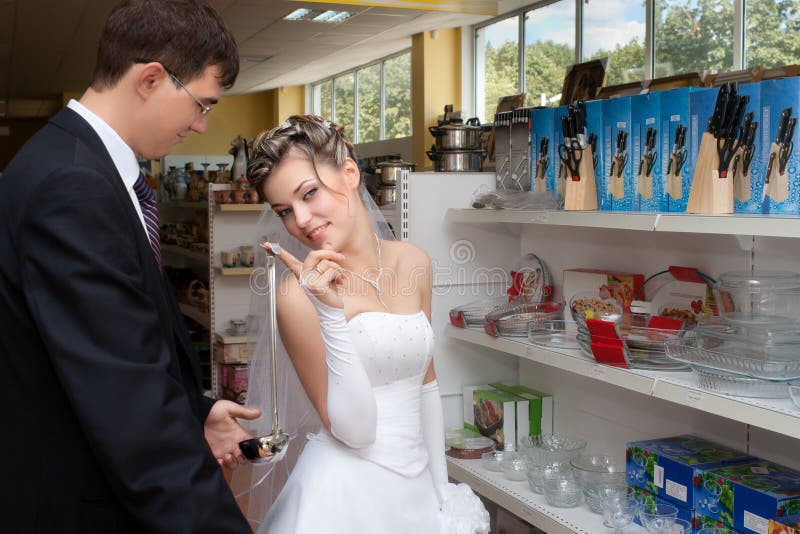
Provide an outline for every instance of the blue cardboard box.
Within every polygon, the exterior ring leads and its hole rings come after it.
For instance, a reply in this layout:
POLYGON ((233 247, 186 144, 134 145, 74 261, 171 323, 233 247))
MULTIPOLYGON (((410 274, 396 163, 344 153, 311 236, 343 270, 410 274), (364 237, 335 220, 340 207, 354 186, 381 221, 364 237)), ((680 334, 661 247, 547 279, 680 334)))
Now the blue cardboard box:
POLYGON ((800 472, 765 460, 755 460, 747 463, 720 467, 704 472, 696 481, 696 509, 702 520, 722 523, 726 527, 747 534, 764 534, 768 532, 769 520, 793 515, 800 512, 800 472))
POLYGON ((557 188, 555 178, 560 165, 557 150, 558 143, 554 137, 555 113, 553 108, 535 108, 530 110, 531 124, 531 190, 538 193, 548 191, 555 194, 557 188), (545 142, 545 152, 540 150, 545 142))
POLYGON ((738 463, 755 460, 742 452, 690 435, 672 437, 628 443, 626 451, 626 478, 629 485, 647 490, 651 493, 679 506, 696 509, 695 480, 705 471, 727 465, 733 462, 738 463))
POLYGON ((776 144, 776 139, 782 112, 788 109, 790 118, 797 118, 800 107, 800 78, 787 78, 776 80, 770 80, 761 82, 762 129, 762 140, 766 165, 764 176, 765 188, 763 196, 762 214, 800 214, 800 172, 798 168, 799 158, 797 152, 800 148, 798 144, 799 129, 795 128, 791 140, 793 147, 787 146, 785 153, 787 160, 780 157, 784 155, 776 144), (769 161, 773 157, 773 171, 768 178, 767 174, 770 169, 769 161))
POLYGON ((660 92, 631 96, 631 133, 633 148, 633 154, 635 193, 633 209, 637 211, 648 212, 657 212, 666 211, 667 207, 664 195, 661 166, 659 162, 661 147, 659 140, 660 118, 660 92))
POLYGON ((631 132, 631 97, 622 97, 603 101, 603 160, 605 165, 602 180, 598 180, 598 185, 602 201, 599 206, 600 210, 621 211, 630 211, 634 210, 635 188, 633 177, 635 163, 633 159, 631 132))
POLYGON ((604 162, 603 145, 603 101, 590 101, 585 103, 587 131, 587 136, 594 135, 596 139, 593 151, 594 160, 593 165, 595 176, 596 189, 598 197, 598 207, 600 210, 603 195, 601 192, 602 188, 601 185, 603 177, 604 162))
MULTIPOLYGON (((684 191, 687 195, 687 204, 694 178, 695 170, 703 134, 707 132, 709 121, 714 112, 717 96, 719 92, 719 88, 712 88, 710 89, 700 89, 690 93, 690 117, 689 136, 691 149, 689 155, 686 167, 686 176, 688 183, 684 182, 688 187, 689 191, 684 191)), ((684 204, 683 211, 686 211, 686 204, 684 204)))
POLYGON ((751 113, 753 118, 750 125, 755 125, 755 129, 749 162, 745 161, 744 154, 739 154, 739 158, 734 157, 736 168, 733 173, 734 185, 734 213, 761 213, 766 158, 763 150, 761 112, 761 83, 739 84, 738 91, 739 95, 746 95, 750 98, 745 111, 745 116, 751 113))
POLYGON ((664 199, 666 207, 664 211, 673 212, 685 212, 689 194, 693 167, 689 163, 692 153, 691 138, 688 134, 690 123, 690 94, 697 88, 680 88, 660 93, 660 125, 661 147, 660 167, 663 178, 664 199))

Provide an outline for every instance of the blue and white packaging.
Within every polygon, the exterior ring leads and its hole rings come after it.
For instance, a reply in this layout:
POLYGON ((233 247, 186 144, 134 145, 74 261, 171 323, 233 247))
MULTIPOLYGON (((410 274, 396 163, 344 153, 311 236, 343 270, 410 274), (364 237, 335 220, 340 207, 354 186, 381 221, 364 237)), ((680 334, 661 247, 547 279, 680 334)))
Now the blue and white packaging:
POLYGON ((552 140, 555 142, 554 152, 555 158, 554 178, 556 197, 559 207, 563 208, 565 197, 567 173, 559 157, 559 146, 564 143, 564 139, 561 118, 568 116, 568 106, 553 107, 554 115, 552 140))
POLYGON ((555 195, 557 188, 555 177, 560 165, 557 150, 558 143, 554 137, 555 113, 553 108, 535 108, 530 110, 531 124, 531 190, 538 193, 548 191, 555 195), (542 152, 543 141, 546 146, 546 150, 542 152))
POLYGON ((763 153, 766 161, 765 167, 762 213, 769 214, 795 215, 800 213, 800 159, 797 152, 800 148, 798 144, 798 129, 794 128, 790 144, 779 146, 776 142, 781 115, 786 110, 790 110, 789 119, 797 118, 800 110, 800 78, 785 78, 776 80, 769 80, 761 83, 762 124, 761 125, 763 153), (774 162, 770 168, 770 158, 774 162))
POLYGON ((685 212, 690 190, 693 166, 690 162, 692 153, 691 138, 688 134, 690 123, 690 94, 697 88, 681 88, 660 92, 660 142, 661 146, 660 165, 662 175, 665 205, 664 211, 673 212, 685 212))
POLYGON ((733 173, 734 185, 734 213, 761 213, 763 192, 765 165, 766 159, 763 148, 761 114, 761 83, 739 84, 738 94, 749 96, 749 101, 745 110, 745 116, 753 112, 752 122, 756 128, 749 161, 745 161, 743 152, 740 148, 738 161, 735 157, 736 169, 733 173))
POLYGON ((598 202, 598 207, 601 206, 603 198, 602 186, 604 174, 603 131, 603 101, 585 101, 587 134, 587 138, 595 135, 596 139, 593 149, 593 155, 594 159, 593 164, 598 202))
POLYGON ((631 97, 631 133, 633 148, 633 173, 635 185, 633 211, 654 212, 666 211, 667 206, 664 194, 661 166, 659 162, 661 155, 661 143, 659 143, 660 113, 660 92, 636 95, 631 97))
POLYGON ((635 187, 633 180, 633 169, 635 165, 633 161, 631 131, 631 97, 621 97, 603 101, 603 154, 604 166, 603 179, 598 181, 598 187, 602 201, 599 206, 601 210, 614 211, 630 211, 634 209, 635 187))

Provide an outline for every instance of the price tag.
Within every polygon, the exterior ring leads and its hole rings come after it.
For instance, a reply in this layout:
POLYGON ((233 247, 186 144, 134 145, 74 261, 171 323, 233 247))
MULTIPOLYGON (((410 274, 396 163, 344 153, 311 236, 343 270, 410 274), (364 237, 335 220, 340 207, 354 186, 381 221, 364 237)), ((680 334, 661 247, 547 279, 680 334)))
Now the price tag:
POLYGON ((704 396, 701 392, 688 392, 686 398, 686 402, 688 406, 695 406, 700 405, 704 398, 704 396))
POLYGON ((528 506, 523 506, 522 509, 523 515, 531 521, 529 522, 534 522, 538 519, 540 514, 535 510, 531 508, 528 506))
POLYGON ((533 223, 537 223, 544 224, 548 223, 549 217, 548 213, 544 212, 539 212, 541 213, 537 213, 531 218, 530 222, 533 223))
POLYGON ((606 368, 602 366, 596 365, 592 370, 592 376, 595 378, 603 380, 607 379, 608 373, 606 368))

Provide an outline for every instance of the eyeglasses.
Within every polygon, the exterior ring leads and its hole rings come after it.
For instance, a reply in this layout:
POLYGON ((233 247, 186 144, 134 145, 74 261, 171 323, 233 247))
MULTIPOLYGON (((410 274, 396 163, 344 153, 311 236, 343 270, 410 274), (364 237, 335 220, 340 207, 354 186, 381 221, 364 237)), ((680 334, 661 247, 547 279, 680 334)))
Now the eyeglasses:
MULTIPOLYGON (((191 92, 178 77, 162 64, 161 66, 174 82, 188 94, 196 103, 200 109, 200 116, 204 117, 208 115, 212 109, 212 107, 206 105, 191 92)), ((143 64, 150 63, 150 60, 140 59, 135 59, 133 62, 143 64)))
POLYGON ((164 67, 164 69, 174 82, 180 86, 197 104, 200 108, 200 116, 203 117, 207 116, 212 109, 212 107, 204 104, 190 91, 188 89, 171 71, 164 67))

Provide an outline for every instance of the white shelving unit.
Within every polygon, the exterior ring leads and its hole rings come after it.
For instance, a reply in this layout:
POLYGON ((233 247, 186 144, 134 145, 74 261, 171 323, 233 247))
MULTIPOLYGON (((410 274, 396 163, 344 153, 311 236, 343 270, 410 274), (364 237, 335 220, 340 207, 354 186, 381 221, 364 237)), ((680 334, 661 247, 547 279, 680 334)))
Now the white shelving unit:
MULTIPOLYGON (((694 434, 799 469, 800 411, 788 400, 754 399, 717 394, 700 388, 694 375, 687 372, 663 372, 623 369, 599 365, 579 351, 544 348, 529 344, 525 338, 493 338, 482 331, 453 328, 446 312, 454 306, 502 295, 509 285, 490 276, 509 271, 523 254, 533 252, 545 262, 554 277, 556 300, 562 300, 561 283, 564 268, 593 268, 650 275, 674 265, 695 267, 712 276, 727 271, 759 269, 784 269, 800 271, 800 218, 739 215, 711 216, 672 214, 470 209, 472 193, 478 186, 494 184, 494 174, 411 173, 400 183, 404 203, 402 223, 403 237, 426 249, 433 261, 434 295, 432 321, 436 337, 435 355, 447 426, 460 426, 463 419, 462 386, 509 379, 554 395, 554 431, 583 437, 589 441, 587 451, 609 454, 623 460, 626 442, 682 434, 694 434)), ((483 470, 479 461, 448 460, 449 476, 472 485, 476 491, 546 532, 605 532, 601 519, 584 506, 563 510, 549 507, 523 483, 509 482, 500 474, 483 470)))

